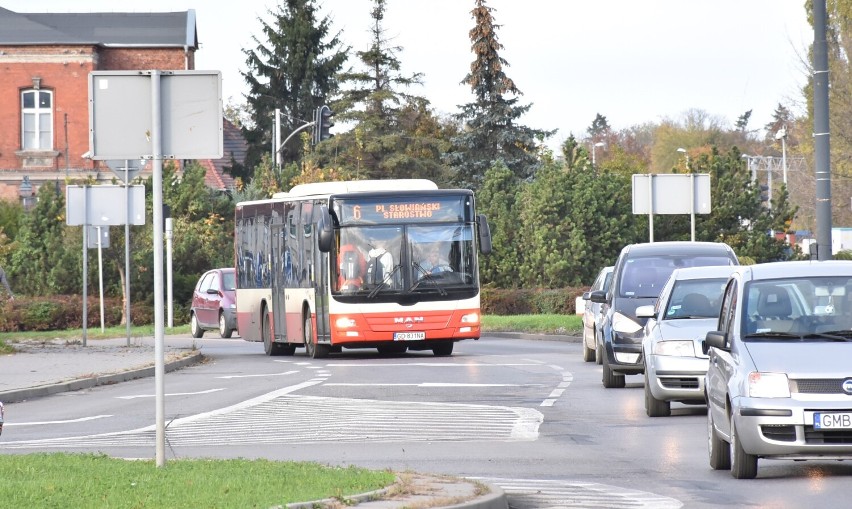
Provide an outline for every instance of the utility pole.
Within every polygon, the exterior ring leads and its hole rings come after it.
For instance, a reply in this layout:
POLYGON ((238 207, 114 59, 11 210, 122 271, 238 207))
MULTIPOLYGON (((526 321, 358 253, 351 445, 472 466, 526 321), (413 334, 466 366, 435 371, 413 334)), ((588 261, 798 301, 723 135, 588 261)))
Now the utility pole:
POLYGON ((828 102, 829 77, 826 33, 827 19, 826 0, 813 0, 814 34, 813 56, 814 82, 814 123, 816 198, 817 250, 817 260, 828 260, 832 258, 832 241, 831 236, 832 226, 831 203, 829 103, 828 102))

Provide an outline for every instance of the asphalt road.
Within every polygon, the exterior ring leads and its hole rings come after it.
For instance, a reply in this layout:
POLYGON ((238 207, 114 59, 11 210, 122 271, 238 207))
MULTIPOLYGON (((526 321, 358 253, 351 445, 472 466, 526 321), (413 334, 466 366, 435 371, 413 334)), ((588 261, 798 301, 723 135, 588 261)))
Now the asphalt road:
MULTIPOLYGON (((429 352, 414 352, 396 356, 379 356, 374 350, 350 351, 321 360, 307 359, 301 351, 292 357, 266 357, 259 344, 235 340, 204 347, 206 362, 166 375, 167 457, 259 457, 426 472, 484 479, 505 489, 512 508, 555 507, 764 507, 845 506, 852 480, 852 463, 761 461, 758 480, 735 480, 726 472, 711 471, 707 462, 705 406, 673 405, 672 417, 650 419, 644 413, 641 376, 628 377, 626 389, 603 389, 600 366, 583 362, 580 343, 496 338, 459 343, 451 357, 435 357, 429 352)), ((66 450, 95 450, 126 457, 152 457, 154 450, 154 379, 145 379, 46 397, 15 405, 15 424, 3 430, 0 453, 66 450)))

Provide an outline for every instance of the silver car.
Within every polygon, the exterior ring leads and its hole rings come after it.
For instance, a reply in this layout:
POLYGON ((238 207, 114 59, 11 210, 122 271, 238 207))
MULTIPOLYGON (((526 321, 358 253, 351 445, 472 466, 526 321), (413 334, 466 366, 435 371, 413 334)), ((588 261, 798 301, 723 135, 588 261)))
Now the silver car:
POLYGON ((706 334, 705 346, 709 353, 709 366, 706 378, 708 406, 708 445, 710 466, 714 469, 730 469, 734 478, 755 478, 759 458, 802 460, 852 460, 852 261, 822 261, 818 262, 781 262, 739 267, 732 275, 724 294, 717 330, 706 334))
POLYGON ((584 293, 582 297, 585 302, 583 317, 583 360, 587 362, 596 361, 599 365, 602 359, 596 355, 597 347, 597 334, 600 329, 601 321, 603 317, 601 311, 601 304, 590 301, 590 293, 597 290, 608 291, 612 277, 614 266, 607 266, 600 271, 589 291, 584 293))
POLYGON ((642 350, 645 367, 645 410, 649 417, 671 416, 671 401, 692 404, 705 404, 704 380, 708 365, 708 357, 701 349, 706 333, 716 328, 723 291, 734 266, 706 266, 676 269, 665 284, 655 305, 637 307, 636 314, 638 318, 649 318, 644 327, 642 350))

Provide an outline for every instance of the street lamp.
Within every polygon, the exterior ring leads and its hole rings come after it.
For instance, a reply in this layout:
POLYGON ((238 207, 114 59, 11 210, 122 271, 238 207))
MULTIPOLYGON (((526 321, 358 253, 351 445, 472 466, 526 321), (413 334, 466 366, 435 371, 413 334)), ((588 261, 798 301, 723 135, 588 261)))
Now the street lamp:
POLYGON ((783 179, 783 183, 787 186, 787 177, 786 154, 786 139, 787 135, 786 126, 782 126, 776 134, 775 137, 776 140, 781 140, 782 146, 782 159, 783 179))
POLYGON ((592 145, 592 162, 594 167, 596 164, 596 147, 601 147, 605 146, 605 142, 597 142, 592 145))
POLYGON ((682 148, 677 148, 677 152, 682 153, 685 155, 686 167, 687 172, 691 171, 690 170, 689 163, 689 155, 686 149, 682 148))
POLYGON ((34 193, 32 185, 30 182, 29 177, 25 175, 19 187, 19 196, 21 197, 24 210, 29 210, 30 206, 30 202, 34 193))

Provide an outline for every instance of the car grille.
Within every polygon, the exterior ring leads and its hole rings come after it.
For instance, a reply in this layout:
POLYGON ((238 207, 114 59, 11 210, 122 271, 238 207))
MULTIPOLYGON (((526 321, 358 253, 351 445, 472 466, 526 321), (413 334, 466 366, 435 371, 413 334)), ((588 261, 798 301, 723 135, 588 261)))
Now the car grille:
POLYGON ((790 386, 791 392, 814 394, 843 394, 842 383, 844 379, 836 378, 828 379, 790 379, 790 386))
POLYGON ((761 425, 761 431, 764 437, 770 440, 790 442, 794 442, 796 439, 796 431, 794 425, 761 425))
POLYGON ((665 388, 672 389, 699 389, 699 383, 697 378, 661 378, 660 381, 661 385, 665 388))
POLYGON ((811 444, 852 444, 852 430, 845 429, 843 430, 815 430, 810 424, 804 427, 806 443, 811 444))

